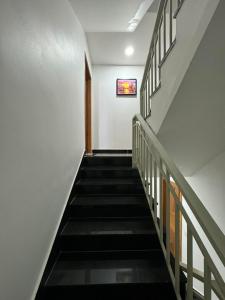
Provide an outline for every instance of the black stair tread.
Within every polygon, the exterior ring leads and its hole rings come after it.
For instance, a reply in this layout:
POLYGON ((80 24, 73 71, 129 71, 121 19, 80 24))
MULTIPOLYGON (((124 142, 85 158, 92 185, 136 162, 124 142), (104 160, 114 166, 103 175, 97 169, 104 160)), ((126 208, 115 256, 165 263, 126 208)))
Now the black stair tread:
POLYGON ((71 203, 72 206, 92 206, 113 205, 146 205, 146 199, 144 195, 123 195, 105 195, 100 194, 98 195, 89 195, 91 196, 85 195, 78 195, 74 197, 71 203))
POLYGON ((77 185, 81 185, 85 186, 88 185, 137 185, 141 184, 141 183, 140 179, 126 178, 96 178, 98 179, 93 178, 89 178, 87 179, 80 179, 77 183, 77 185))
POLYGON ((114 234, 112 235, 133 234, 151 234, 156 233, 153 223, 150 218, 150 221, 142 220, 132 220, 122 219, 120 220, 110 219, 108 220, 96 220, 92 221, 88 220, 72 220, 67 223, 64 228, 62 232, 62 236, 83 235, 107 235, 114 234))
POLYGON ((82 170, 108 170, 106 171, 111 170, 121 170, 138 172, 138 170, 133 168, 131 167, 133 166, 122 166, 100 165, 92 166, 93 165, 89 166, 84 166, 79 169, 82 170))
POLYGON ((74 197, 68 206, 59 230, 46 275, 43 281, 43 289, 40 294, 46 299, 84 299, 104 300, 125 299, 135 300, 141 298, 158 300, 165 299, 175 299, 174 292, 169 274, 152 217, 149 212, 149 208, 138 170, 132 167, 132 155, 111 155, 88 157, 84 157, 70 197, 74 197))
POLYGON ((146 259, 97 259, 82 259, 78 260, 64 259, 63 257, 56 262, 51 274, 46 283, 47 286, 57 286, 102 285, 125 284, 138 284, 170 283, 171 281, 164 259, 159 251, 153 251, 152 256, 146 259))
POLYGON ((122 160, 126 160, 126 158, 130 158, 130 159, 132 158, 132 154, 128 153, 130 154, 125 154, 121 153, 123 154, 104 154, 89 156, 84 156, 84 159, 88 160, 99 159, 107 159, 109 160, 113 158, 122 160))
POLYGON ((93 158, 94 157, 132 157, 132 153, 100 153, 102 154, 98 153, 100 154, 94 154, 93 158))
POLYGON ((118 166, 131 166, 132 164, 132 156, 130 155, 116 156, 114 155, 110 156, 106 155, 108 156, 102 156, 84 157, 84 159, 82 165, 83 166, 90 166, 90 165, 94 166, 99 165, 118 166))

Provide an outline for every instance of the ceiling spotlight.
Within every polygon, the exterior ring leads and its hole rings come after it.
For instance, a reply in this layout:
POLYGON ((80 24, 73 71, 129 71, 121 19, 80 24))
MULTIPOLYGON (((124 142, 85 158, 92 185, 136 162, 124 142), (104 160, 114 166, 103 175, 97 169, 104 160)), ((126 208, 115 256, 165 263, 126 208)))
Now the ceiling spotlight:
POLYGON ((134 48, 132 46, 128 46, 125 50, 125 55, 128 56, 132 56, 134 53, 134 48))

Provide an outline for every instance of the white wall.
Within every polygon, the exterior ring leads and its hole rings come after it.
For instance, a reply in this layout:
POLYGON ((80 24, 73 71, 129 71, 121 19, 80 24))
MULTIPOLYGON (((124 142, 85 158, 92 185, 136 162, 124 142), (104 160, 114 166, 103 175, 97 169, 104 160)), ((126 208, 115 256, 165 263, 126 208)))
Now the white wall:
POLYGON ((147 120, 156 133, 158 133, 163 121, 166 116, 171 104, 172 103, 180 85, 190 65, 194 55, 197 49, 220 0, 190 0, 184 1, 183 5, 177 17, 176 44, 169 55, 169 56, 162 66, 161 70, 161 88, 159 93, 156 93, 152 100, 152 106, 151 108, 152 112, 151 117, 147 120))
POLYGON ((225 152, 223 152, 212 160, 193 176, 186 179, 187 180, 201 200, 225 235, 225 223, 224 221, 225 203, 225 152))
MULTIPOLYGON (((224 220, 225 202, 224 198, 225 192, 224 177, 225 179, 225 152, 223 152, 212 160, 193 176, 186 179, 202 202, 224 234, 225 234, 225 224, 224 220)), ((183 204, 185 208, 189 213, 189 217, 191 218, 194 225, 198 233, 201 237, 214 262, 221 272, 222 275, 225 276, 225 269, 221 262, 219 258, 213 250, 208 240, 204 234, 199 224, 192 214, 190 209, 184 200, 183 204)), ((199 248, 195 242, 194 244, 194 259, 193 263, 195 268, 203 272, 204 272, 204 263, 203 256, 199 248)), ((182 261, 186 263, 187 261, 187 229, 184 221, 183 224, 183 231, 182 238, 183 244, 182 246, 183 250, 182 261)), ((196 280, 195 279, 194 286, 199 292, 203 293, 203 284, 196 280)), ((215 296, 211 299, 217 299, 215 296)))
POLYGON ((225 66, 222 62, 225 58, 225 40, 220 37, 219 33, 225 25, 225 21, 224 17, 225 11, 225 2, 221 1, 218 6, 191 63, 190 67, 185 75, 171 106, 158 133, 158 137, 177 164, 182 172, 186 176, 191 176, 194 174, 225 149, 225 141, 224 137, 225 127, 225 104, 224 100, 225 88, 224 82, 225 72, 225 66))
POLYGON ((84 51, 86 47, 86 40, 81 27, 69 3, 65 0, 2 0, 0 4, 0 143, 0 263, 0 299, 9 300, 29 300, 33 298, 40 279, 65 205, 84 150, 84 51))
POLYGON ((93 138, 94 149, 132 149, 132 119, 135 114, 139 112, 139 92, 144 70, 144 66, 104 66, 96 65, 93 67, 94 87, 93 128, 94 131, 93 138), (137 78, 138 92, 137 97, 116 97, 116 78, 124 79, 122 78, 129 79, 137 78))

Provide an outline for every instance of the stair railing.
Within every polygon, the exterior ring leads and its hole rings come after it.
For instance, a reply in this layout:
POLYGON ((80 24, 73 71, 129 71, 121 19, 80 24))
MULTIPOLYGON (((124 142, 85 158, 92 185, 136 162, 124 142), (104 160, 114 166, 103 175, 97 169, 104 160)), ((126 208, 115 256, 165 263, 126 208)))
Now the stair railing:
POLYGON ((145 119, 151 115, 151 100, 153 96, 157 93, 161 86, 161 66, 165 61, 174 46, 176 42, 176 18, 180 9, 181 9, 184 0, 161 0, 159 7, 150 47, 143 78, 141 88, 140 99, 140 109, 142 117, 145 119))
POLYGON ((180 271, 185 267, 181 265, 181 256, 180 252, 181 238, 180 226, 181 216, 186 221, 187 227, 187 265, 186 269, 187 275, 187 299, 193 299, 193 278, 195 277, 193 265, 193 245, 195 240, 204 258, 204 272, 203 276, 204 288, 204 299, 210 300, 212 295, 212 290, 216 291, 217 296, 221 299, 225 299, 225 285, 222 273, 220 269, 221 266, 225 268, 225 236, 188 183, 168 155, 150 127, 141 115, 136 115, 133 119, 133 166, 138 168, 142 181, 160 241, 174 288, 176 293, 177 299, 181 299, 180 282, 180 271), (175 201, 175 255, 175 267, 171 262, 170 213, 170 198, 171 194, 175 201), (209 249, 193 222, 192 215, 197 222, 214 252, 220 262, 220 266, 216 265, 209 252, 209 249), (171 180, 176 183, 182 196, 183 201, 180 201, 179 197, 173 186, 171 180), (164 193, 163 186, 164 181, 166 184, 166 193, 164 193), (183 205, 184 201, 187 205, 183 205))

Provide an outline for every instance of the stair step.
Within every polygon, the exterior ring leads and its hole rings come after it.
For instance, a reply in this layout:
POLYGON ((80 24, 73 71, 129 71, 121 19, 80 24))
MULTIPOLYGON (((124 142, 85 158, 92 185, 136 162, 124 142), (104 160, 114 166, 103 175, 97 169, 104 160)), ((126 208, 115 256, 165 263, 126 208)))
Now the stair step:
POLYGON ((130 178, 139 178, 139 174, 137 169, 133 169, 132 167, 124 166, 91 166, 87 167, 82 167, 79 172, 79 176, 82 178, 130 178))
POLYGON ((159 242, 154 225, 150 218, 149 219, 143 218, 138 219, 106 219, 102 220, 96 219, 78 219, 69 221, 65 226, 61 234, 60 242, 60 248, 64 250, 108 250, 121 249, 119 250, 128 249, 155 249, 160 247, 159 242))
POLYGON ((132 165, 132 156, 125 155, 127 156, 98 156, 88 157, 84 157, 82 164, 82 166, 127 166, 131 167, 132 165))
POLYGON ((137 299, 141 294, 141 299, 176 299, 174 293, 169 274, 163 257, 161 251, 151 251, 146 258, 119 259, 110 252, 111 257, 103 256, 101 253, 97 254, 91 259, 88 254, 82 258, 74 253, 67 254, 63 253, 58 259, 46 284, 47 289, 46 291, 48 295, 55 295, 56 299, 60 299, 60 296, 67 297, 61 299, 72 299, 76 294, 76 299, 137 299))
POLYGON ((63 235, 75 235, 73 234, 82 235, 94 235, 117 234, 145 234, 151 232, 154 227, 153 223, 146 218, 144 220, 140 219, 133 220, 115 219, 107 219, 103 221, 99 220, 92 221, 82 220, 72 220, 66 224, 63 230, 63 235))
POLYGON ((73 199, 70 206, 70 216, 73 217, 125 217, 134 217, 145 216, 149 214, 149 210, 146 199, 144 195, 139 196, 137 195, 108 195, 101 194, 97 195, 76 195, 73 199))
MULTIPOLYGON (((132 155, 100 155, 92 157, 84 157, 74 186, 70 196, 72 200, 65 213, 42 281, 36 300, 75 300, 116 300, 135 300, 139 299, 148 300, 176 299, 169 274, 152 217, 149 210, 149 205, 137 170, 132 168, 132 155)), ((184 296, 186 280, 183 280, 182 290, 184 296)))
POLYGON ((146 199, 145 195, 117 195, 108 195, 101 194, 97 195, 78 195, 74 197, 71 203, 72 206, 90 206, 115 205, 128 205, 126 206, 133 205, 142 205, 146 206, 146 199))
POLYGON ((163 256, 162 252, 158 249, 148 250, 150 249, 135 250, 131 250, 127 249, 129 250, 118 250, 90 251, 65 251, 61 252, 58 258, 61 260, 108 260, 110 259, 115 260, 127 259, 125 260, 132 259, 148 259, 156 256, 161 259, 161 258, 164 259, 163 256))
POLYGON ((104 178, 98 179, 93 178, 89 179, 81 179, 76 183, 75 190, 78 193, 85 193, 92 194, 101 193, 105 194, 107 193, 120 194, 124 193, 129 194, 144 194, 144 190, 140 179, 126 178, 119 178, 121 179, 113 178, 104 178))

